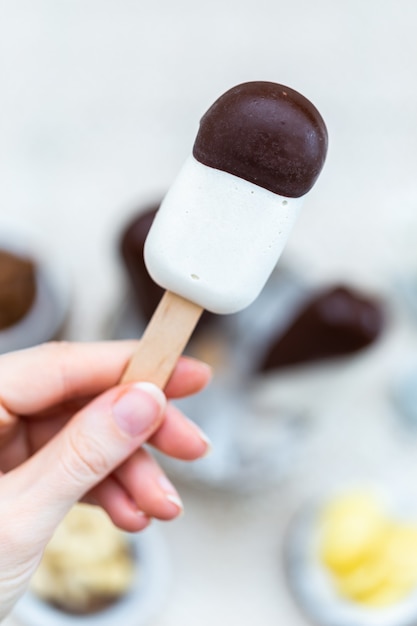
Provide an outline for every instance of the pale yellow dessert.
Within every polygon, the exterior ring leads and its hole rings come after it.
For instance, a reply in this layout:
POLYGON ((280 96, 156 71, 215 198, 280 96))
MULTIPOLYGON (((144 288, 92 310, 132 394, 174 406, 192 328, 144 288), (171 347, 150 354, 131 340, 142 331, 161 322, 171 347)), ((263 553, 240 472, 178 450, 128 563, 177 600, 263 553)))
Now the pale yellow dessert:
POLYGON ((105 513, 97 507, 78 504, 73 508, 60 525, 46 548, 42 561, 32 580, 31 589, 42 599, 64 610, 74 613, 88 613, 105 607, 125 594, 129 589, 133 579, 135 564, 134 556, 126 536, 113 525, 105 513))
POLYGON ((374 494, 364 491, 354 491, 336 498, 324 509, 321 519, 319 555, 331 575, 337 592, 345 598, 370 607, 380 607, 394 604, 400 601, 417 588, 417 524, 395 519, 392 514, 386 511, 382 504, 374 494))
POLYGON ((359 491, 354 491, 333 500, 324 509, 321 520, 322 528, 321 555, 324 562, 334 573, 341 575, 359 566, 368 558, 379 551, 388 531, 388 523, 378 501, 367 492, 359 491))

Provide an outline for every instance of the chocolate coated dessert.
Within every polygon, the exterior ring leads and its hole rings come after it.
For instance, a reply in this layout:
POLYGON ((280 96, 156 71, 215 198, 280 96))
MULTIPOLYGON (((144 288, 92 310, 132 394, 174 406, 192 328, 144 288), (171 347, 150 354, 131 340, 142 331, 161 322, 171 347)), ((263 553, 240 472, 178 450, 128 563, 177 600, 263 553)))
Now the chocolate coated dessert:
POLYGON ((336 286, 314 296, 301 310, 284 333, 273 342, 261 363, 258 371, 263 372, 274 369, 351 354, 365 348, 377 339, 383 329, 384 319, 381 303, 364 296, 353 290, 343 286, 336 286))
POLYGON ((5 250, 0 250, 0 330, 10 327, 16 323, 26 315, 32 306, 36 295, 36 284, 35 265, 30 259, 22 257, 5 250))
POLYGON ((275 83, 259 81, 241 84, 227 91, 211 106, 202 118, 193 150, 194 157, 203 164, 232 174, 285 197, 301 197, 312 188, 323 166, 327 151, 328 140, 326 127, 320 114, 311 102, 295 90, 275 83))

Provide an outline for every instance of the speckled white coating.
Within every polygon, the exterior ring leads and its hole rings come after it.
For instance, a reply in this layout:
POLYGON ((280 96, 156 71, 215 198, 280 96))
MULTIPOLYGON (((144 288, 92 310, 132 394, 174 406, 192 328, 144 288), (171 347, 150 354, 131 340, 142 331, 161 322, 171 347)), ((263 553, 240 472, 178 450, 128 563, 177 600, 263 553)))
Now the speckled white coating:
POLYGON ((164 288, 174 292, 212 312, 224 314, 237 312, 250 304, 259 294, 277 262, 298 214, 303 198, 285 198, 228 173, 205 166, 190 156, 162 202, 145 243, 145 263, 153 280, 164 288))

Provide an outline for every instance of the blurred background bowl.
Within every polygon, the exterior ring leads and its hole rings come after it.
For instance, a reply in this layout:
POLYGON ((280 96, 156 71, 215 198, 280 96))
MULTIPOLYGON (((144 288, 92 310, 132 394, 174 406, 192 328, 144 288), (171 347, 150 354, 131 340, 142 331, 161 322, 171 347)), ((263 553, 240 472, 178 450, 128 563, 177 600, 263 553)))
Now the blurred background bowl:
POLYGON ((0 330, 0 354, 11 351, 30 347, 50 340, 59 338, 69 314, 71 298, 71 283, 68 271, 60 261, 51 253, 48 238, 39 233, 32 224, 23 224, 11 221, 0 220, 0 249, 10 253, 30 259, 34 264, 35 272, 35 300, 25 315, 14 324, 0 330))
POLYGON ((118 624, 125 626, 145 626, 151 623, 164 608, 170 588, 171 574, 170 560, 166 543, 156 527, 150 527, 139 533, 128 535, 135 557, 135 565, 134 578, 130 591, 108 607, 95 613, 87 615, 72 615, 56 608, 37 597, 32 591, 28 591, 24 597, 18 602, 13 614, 23 626, 114 626, 118 624))

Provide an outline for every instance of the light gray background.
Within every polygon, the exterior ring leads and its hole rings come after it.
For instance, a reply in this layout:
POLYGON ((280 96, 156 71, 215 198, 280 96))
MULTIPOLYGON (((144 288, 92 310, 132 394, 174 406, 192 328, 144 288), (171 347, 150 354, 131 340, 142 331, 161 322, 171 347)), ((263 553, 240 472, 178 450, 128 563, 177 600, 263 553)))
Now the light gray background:
MULTIPOLYGON (((183 488, 186 516, 163 529, 169 541, 176 575, 172 592, 155 626, 284 624, 298 626, 306 623, 288 594, 279 565, 283 528, 305 493, 329 483, 328 468, 353 460, 347 441, 357 446, 352 466, 379 480, 393 462, 387 463, 392 413, 386 391, 402 362, 414 356, 417 342, 415 326, 395 293, 394 277, 417 269, 417 116, 416 39, 417 5, 413 0, 314 0, 256 0, 212 0, 206 3, 188 0, 143 2, 130 0, 0 0, 0 218, 8 217, 31 227, 45 237, 50 255, 67 269, 74 295, 68 338, 85 340, 101 338, 123 292, 123 277, 117 257, 117 238, 127 219, 143 204, 160 196, 169 185, 192 146, 201 114, 222 92, 241 81, 270 80, 289 85, 307 95, 320 110, 329 128, 330 148, 324 172, 308 200, 283 257, 315 284, 341 279, 391 297, 390 325, 381 345, 343 370, 336 368, 319 381, 327 392, 311 400, 327 430, 328 438, 317 443, 314 467, 297 473, 279 489, 246 498, 224 498, 183 488)), ((309 377, 281 379, 267 393, 299 396, 309 377)))

